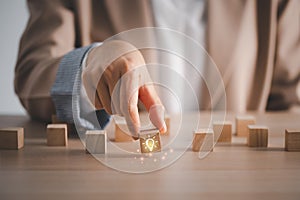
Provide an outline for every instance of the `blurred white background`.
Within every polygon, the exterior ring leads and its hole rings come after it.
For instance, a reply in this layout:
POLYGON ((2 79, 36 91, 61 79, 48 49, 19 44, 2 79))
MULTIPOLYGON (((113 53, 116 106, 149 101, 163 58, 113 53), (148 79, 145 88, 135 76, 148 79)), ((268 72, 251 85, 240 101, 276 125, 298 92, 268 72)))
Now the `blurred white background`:
POLYGON ((14 92, 14 87, 13 83, 14 77, 14 69, 16 61, 19 41, 22 33, 26 25, 28 18, 28 13, 26 4, 26 0, 17 0, 19 1, 11 0, 0 0, 0 25, 1 29, 0 36, 0 53, 1 59, 0 74, 0 114, 24 114, 26 113, 14 92))

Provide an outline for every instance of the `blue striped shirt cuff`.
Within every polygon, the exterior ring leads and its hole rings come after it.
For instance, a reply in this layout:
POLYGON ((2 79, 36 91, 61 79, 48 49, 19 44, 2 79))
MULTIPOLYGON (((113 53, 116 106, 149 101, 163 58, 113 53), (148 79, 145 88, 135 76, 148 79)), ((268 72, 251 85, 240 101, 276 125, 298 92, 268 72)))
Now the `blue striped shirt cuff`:
POLYGON ((82 119, 80 115, 80 101, 81 79, 82 68, 81 66, 86 53, 92 48, 98 44, 97 43, 84 47, 78 48, 70 52, 63 57, 61 61, 57 72, 56 79, 51 89, 51 96, 56 108, 56 114, 59 119, 68 123, 79 123, 83 127, 90 129, 97 128, 103 128, 109 120, 109 115, 105 114, 101 114, 104 116, 97 116, 100 123, 100 127, 95 127, 95 125, 86 120, 82 119))

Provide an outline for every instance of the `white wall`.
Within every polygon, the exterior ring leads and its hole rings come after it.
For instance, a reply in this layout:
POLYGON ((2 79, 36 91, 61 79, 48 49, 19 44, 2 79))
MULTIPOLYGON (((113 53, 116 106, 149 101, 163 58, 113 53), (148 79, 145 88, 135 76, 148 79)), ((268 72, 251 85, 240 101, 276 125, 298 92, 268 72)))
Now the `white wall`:
POLYGON ((14 78, 14 68, 16 61, 18 49, 18 44, 22 33, 25 27, 28 17, 28 13, 25 0, 1 0, 0 3, 0 59, 1 57, 0 66, 0 114, 26 114, 17 97, 14 92, 13 80, 14 78))

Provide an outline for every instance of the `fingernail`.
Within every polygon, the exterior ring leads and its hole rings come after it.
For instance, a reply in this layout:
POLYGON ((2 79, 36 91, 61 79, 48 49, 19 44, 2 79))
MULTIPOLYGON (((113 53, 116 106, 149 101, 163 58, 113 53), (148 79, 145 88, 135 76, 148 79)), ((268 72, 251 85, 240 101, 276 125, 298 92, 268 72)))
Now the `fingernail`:
POLYGON ((138 140, 140 138, 137 136, 133 136, 131 137, 135 140, 138 140))
POLYGON ((159 133, 165 133, 167 131, 167 127, 165 122, 164 122, 162 127, 159 131, 161 132, 159 133))

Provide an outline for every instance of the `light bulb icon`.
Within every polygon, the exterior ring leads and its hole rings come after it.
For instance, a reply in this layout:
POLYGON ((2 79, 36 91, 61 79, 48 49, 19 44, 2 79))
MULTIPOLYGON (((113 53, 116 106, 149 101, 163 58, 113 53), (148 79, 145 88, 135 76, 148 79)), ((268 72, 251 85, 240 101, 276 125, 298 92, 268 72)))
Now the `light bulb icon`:
POLYGON ((149 151, 153 151, 154 145, 155 145, 155 141, 151 138, 148 138, 145 143, 146 143, 146 145, 149 150, 149 151))
POLYGON ((160 152, 161 150, 161 146, 159 132, 157 129, 146 129, 141 131, 142 134, 139 135, 140 139, 140 149, 141 153, 145 153, 160 152))

